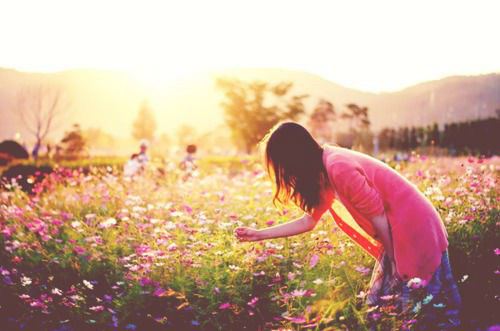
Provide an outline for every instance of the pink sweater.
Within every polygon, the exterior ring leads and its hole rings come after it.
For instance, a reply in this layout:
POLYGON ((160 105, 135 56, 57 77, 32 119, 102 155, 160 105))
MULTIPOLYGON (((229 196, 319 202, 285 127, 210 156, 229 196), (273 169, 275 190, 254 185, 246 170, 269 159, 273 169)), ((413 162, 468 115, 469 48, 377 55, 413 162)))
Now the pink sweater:
POLYGON ((391 228, 395 258, 398 274, 405 280, 416 277, 429 281, 440 263, 442 254, 447 248, 448 244, 446 231, 442 221, 436 210, 429 200, 420 192, 416 186, 383 162, 364 154, 344 148, 333 146, 324 146, 323 162, 328 174, 332 190, 322 192, 322 204, 314 210, 312 215, 317 221, 329 208, 340 226, 345 231, 366 250, 374 256, 373 247, 358 233, 351 228, 346 230, 342 221, 331 208, 333 200, 337 198, 344 205, 358 225, 371 237, 377 240, 371 221, 373 217, 385 213, 391 228))

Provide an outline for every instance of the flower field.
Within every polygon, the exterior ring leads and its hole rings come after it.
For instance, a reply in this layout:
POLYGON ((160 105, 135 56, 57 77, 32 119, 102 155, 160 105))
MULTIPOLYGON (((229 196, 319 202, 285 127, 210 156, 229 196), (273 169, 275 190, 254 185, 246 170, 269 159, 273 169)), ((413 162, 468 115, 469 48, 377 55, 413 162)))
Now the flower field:
MULTIPOLYGON (((233 229, 241 225, 262 227, 283 222, 301 214, 295 207, 281 210, 272 205, 272 185, 259 163, 246 160, 232 160, 231 166, 223 162, 200 166, 200 172, 188 178, 173 166, 162 173, 152 170, 134 179, 122 178, 120 167, 59 168, 35 186, 33 195, 25 193, 14 183, 7 184, 0 192, 0 320, 3 330, 366 330, 366 309, 362 301, 374 262, 336 228, 331 217, 326 215, 313 232, 290 238, 257 243, 239 243, 233 236, 233 229)), ((499 159, 455 158, 430 158, 414 156, 409 162, 394 165, 429 197, 441 214, 449 234, 451 263, 464 300, 463 318, 473 330, 497 323, 499 307, 500 252, 498 179, 499 159)), ((377 312, 378 324, 411 329, 412 320, 419 312, 418 305, 431 304, 423 298, 412 311, 413 316, 400 316, 388 310, 377 312)))

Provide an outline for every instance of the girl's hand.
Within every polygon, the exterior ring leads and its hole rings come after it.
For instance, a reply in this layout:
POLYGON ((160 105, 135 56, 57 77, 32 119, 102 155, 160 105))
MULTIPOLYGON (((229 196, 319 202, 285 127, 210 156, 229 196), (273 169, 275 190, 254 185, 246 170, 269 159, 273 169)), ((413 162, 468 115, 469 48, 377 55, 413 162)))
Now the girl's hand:
POLYGON ((244 227, 240 227, 235 229, 234 233, 237 238, 240 242, 253 241, 257 241, 262 239, 259 231, 250 228, 244 227))

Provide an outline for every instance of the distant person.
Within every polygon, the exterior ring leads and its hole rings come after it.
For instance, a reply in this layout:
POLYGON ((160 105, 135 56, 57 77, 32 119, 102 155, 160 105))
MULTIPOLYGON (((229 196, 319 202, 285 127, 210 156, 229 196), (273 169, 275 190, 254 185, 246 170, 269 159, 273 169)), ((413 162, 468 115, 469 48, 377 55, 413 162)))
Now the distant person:
POLYGON ((146 140, 142 140, 140 144, 140 151, 137 157, 138 162, 143 166, 147 166, 146 165, 149 161, 149 156, 148 158, 147 151, 149 146, 149 142, 146 140))
POLYGON ((384 308, 384 296, 397 295, 397 307, 403 312, 411 304, 410 297, 411 289, 416 285, 424 288, 429 301, 417 323, 417 330, 450 330, 460 326, 459 311, 462 301, 452 274, 448 256, 448 242, 446 230, 440 216, 432 204, 413 184, 387 165, 368 155, 337 146, 319 145, 305 128, 296 123, 288 122, 275 127, 264 139, 266 169, 275 182, 274 200, 285 203, 292 201, 304 211, 304 215, 286 223, 259 230, 247 227, 235 228, 235 235, 241 241, 258 241, 267 239, 292 236, 313 230, 324 213, 329 211, 340 228, 354 241, 377 260, 367 296, 367 304, 384 308), (342 203, 354 220, 364 231, 360 232, 348 224, 332 206, 335 200, 342 203))
POLYGON ((124 176, 129 177, 142 173, 145 169, 149 161, 149 158, 147 154, 147 150, 149 145, 145 139, 140 142, 140 152, 132 154, 130 158, 124 166, 124 176))
POLYGON ((127 177, 132 177, 138 173, 141 169, 141 164, 138 159, 139 154, 135 153, 137 154, 132 154, 132 155, 129 160, 128 160, 124 166, 124 176, 127 177))
POLYGON ((197 175, 196 170, 197 168, 195 156, 194 156, 197 151, 197 146, 193 144, 191 144, 186 147, 186 155, 180 164, 180 168, 185 172, 182 178, 185 181, 192 177, 194 177, 197 175))
POLYGON ((191 144, 186 147, 186 155, 182 161, 181 162, 180 166, 182 170, 184 170, 191 171, 196 169, 197 168, 195 160, 195 154, 197 151, 197 147, 195 144, 191 144))

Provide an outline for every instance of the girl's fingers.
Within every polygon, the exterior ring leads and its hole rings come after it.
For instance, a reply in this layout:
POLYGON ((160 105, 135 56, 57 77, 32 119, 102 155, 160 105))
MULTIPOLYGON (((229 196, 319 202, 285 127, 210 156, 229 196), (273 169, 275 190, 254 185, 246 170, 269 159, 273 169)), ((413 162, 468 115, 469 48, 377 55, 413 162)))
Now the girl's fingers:
POLYGON ((246 229, 244 228, 236 228, 235 231, 237 234, 244 234, 246 231, 246 229))
POLYGON ((240 242, 254 241, 255 239, 255 235, 253 234, 251 229, 247 228, 236 228, 234 231, 235 234, 237 238, 240 242))
POLYGON ((246 237, 240 236, 236 238, 241 242, 245 242, 248 241, 248 238, 246 237))

